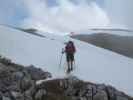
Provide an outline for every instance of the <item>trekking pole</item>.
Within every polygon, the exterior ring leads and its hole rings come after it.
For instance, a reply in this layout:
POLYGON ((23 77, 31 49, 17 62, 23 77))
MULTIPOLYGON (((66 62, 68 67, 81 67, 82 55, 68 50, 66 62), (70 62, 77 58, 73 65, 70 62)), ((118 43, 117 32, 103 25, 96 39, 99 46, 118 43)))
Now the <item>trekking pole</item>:
POLYGON ((61 68, 61 66, 63 54, 62 54, 60 59, 59 68, 61 68))
POLYGON ((63 50, 65 49, 62 49, 62 53, 60 59, 59 68, 61 68, 61 66, 63 55, 63 50))

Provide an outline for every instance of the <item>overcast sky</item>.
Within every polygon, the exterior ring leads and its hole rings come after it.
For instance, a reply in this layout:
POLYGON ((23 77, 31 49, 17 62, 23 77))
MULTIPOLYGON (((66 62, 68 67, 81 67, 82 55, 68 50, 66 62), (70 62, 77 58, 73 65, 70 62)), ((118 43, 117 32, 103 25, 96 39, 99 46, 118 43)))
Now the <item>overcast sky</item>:
POLYGON ((107 27, 126 28, 133 29, 133 20, 132 22, 133 14, 133 8, 132 3, 133 5, 133 0, 1 0, 0 7, 0 24, 7 24, 16 26, 27 27, 34 27, 44 31, 60 33, 64 33, 68 32, 75 31, 85 30, 92 27, 107 27))

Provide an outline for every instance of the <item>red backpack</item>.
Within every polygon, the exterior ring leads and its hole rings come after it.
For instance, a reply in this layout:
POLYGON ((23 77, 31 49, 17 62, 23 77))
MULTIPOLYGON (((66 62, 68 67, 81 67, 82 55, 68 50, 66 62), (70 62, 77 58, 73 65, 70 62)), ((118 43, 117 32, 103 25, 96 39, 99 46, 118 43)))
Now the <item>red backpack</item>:
POLYGON ((68 53, 74 53, 75 51, 75 47, 72 41, 69 41, 66 46, 65 48, 65 52, 68 53))

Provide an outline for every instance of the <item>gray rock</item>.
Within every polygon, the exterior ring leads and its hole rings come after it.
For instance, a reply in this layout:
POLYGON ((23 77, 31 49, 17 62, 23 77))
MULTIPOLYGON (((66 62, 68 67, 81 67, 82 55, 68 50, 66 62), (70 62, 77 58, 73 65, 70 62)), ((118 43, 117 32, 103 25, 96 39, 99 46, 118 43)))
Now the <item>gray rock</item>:
POLYGON ((12 91, 11 90, 11 95, 15 98, 17 99, 23 96, 22 95, 20 92, 12 91))
POLYGON ((108 93, 108 98, 111 99, 116 100, 116 92, 117 90, 111 86, 107 86, 106 89, 107 95, 108 93))
POLYGON ((20 82, 20 88, 22 91, 23 92, 29 89, 30 89, 31 85, 32 87, 33 81, 28 77, 24 77, 20 82))
POLYGON ((72 88, 70 88, 66 90, 65 93, 66 94, 68 95, 66 96, 73 96, 76 92, 77 91, 72 88))
POLYGON ((85 97, 80 97, 79 100, 87 100, 87 98, 85 97))
POLYGON ((116 100, 128 100, 128 98, 124 96, 118 96, 117 95, 116 100))
POLYGON ((74 100, 79 100, 78 97, 74 96, 72 96, 71 99, 74 100))
POLYGON ((0 100, 2 100, 2 93, 0 91, 0 100))
POLYGON ((33 86, 29 87, 31 88, 29 89, 24 92, 25 98, 25 100, 32 100, 33 99, 33 95, 36 91, 35 87, 35 83, 31 85, 33 86))
POLYGON ((49 72, 45 72, 45 80, 47 78, 51 78, 52 76, 49 72))
POLYGON ((93 97, 94 99, 95 100, 108 100, 108 99, 107 95, 105 91, 100 91, 93 97))
POLYGON ((46 90, 42 89, 38 90, 38 91, 35 95, 35 100, 42 100, 45 95, 47 94, 46 90))
POLYGON ((18 92, 22 91, 20 89, 20 81, 16 82, 17 81, 14 82, 7 87, 7 90, 14 91, 20 91, 18 92))
POLYGON ((105 84, 101 84, 97 86, 97 88, 99 91, 104 90, 105 90, 106 86, 105 84))
POLYGON ((35 66, 31 65, 26 68, 26 69, 31 76, 32 79, 37 81, 38 80, 42 80, 48 78, 52 77, 51 76, 51 74, 47 72, 44 72, 42 69, 34 67, 35 66))
POLYGON ((96 94, 97 93, 97 89, 96 85, 88 84, 86 87, 86 92, 87 90, 86 95, 88 97, 89 97, 96 94))
POLYGON ((22 80, 24 77, 24 73, 19 71, 18 72, 14 72, 12 75, 13 79, 17 81, 22 80))
POLYGON ((8 97, 3 96, 2 99, 3 100, 12 100, 8 97))
POLYGON ((24 94, 25 100, 33 100, 33 98, 31 94, 31 91, 27 90, 24 94))

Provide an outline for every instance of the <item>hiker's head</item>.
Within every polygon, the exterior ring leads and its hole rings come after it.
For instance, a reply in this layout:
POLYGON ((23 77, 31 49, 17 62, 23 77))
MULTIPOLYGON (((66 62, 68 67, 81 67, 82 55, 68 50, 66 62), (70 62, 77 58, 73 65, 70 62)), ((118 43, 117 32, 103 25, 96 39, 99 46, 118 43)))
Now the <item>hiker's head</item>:
POLYGON ((68 41, 68 43, 72 43, 73 45, 73 41, 69 40, 71 41, 68 41))
POLYGON ((68 44, 72 44, 73 46, 73 41, 68 41, 68 44))

